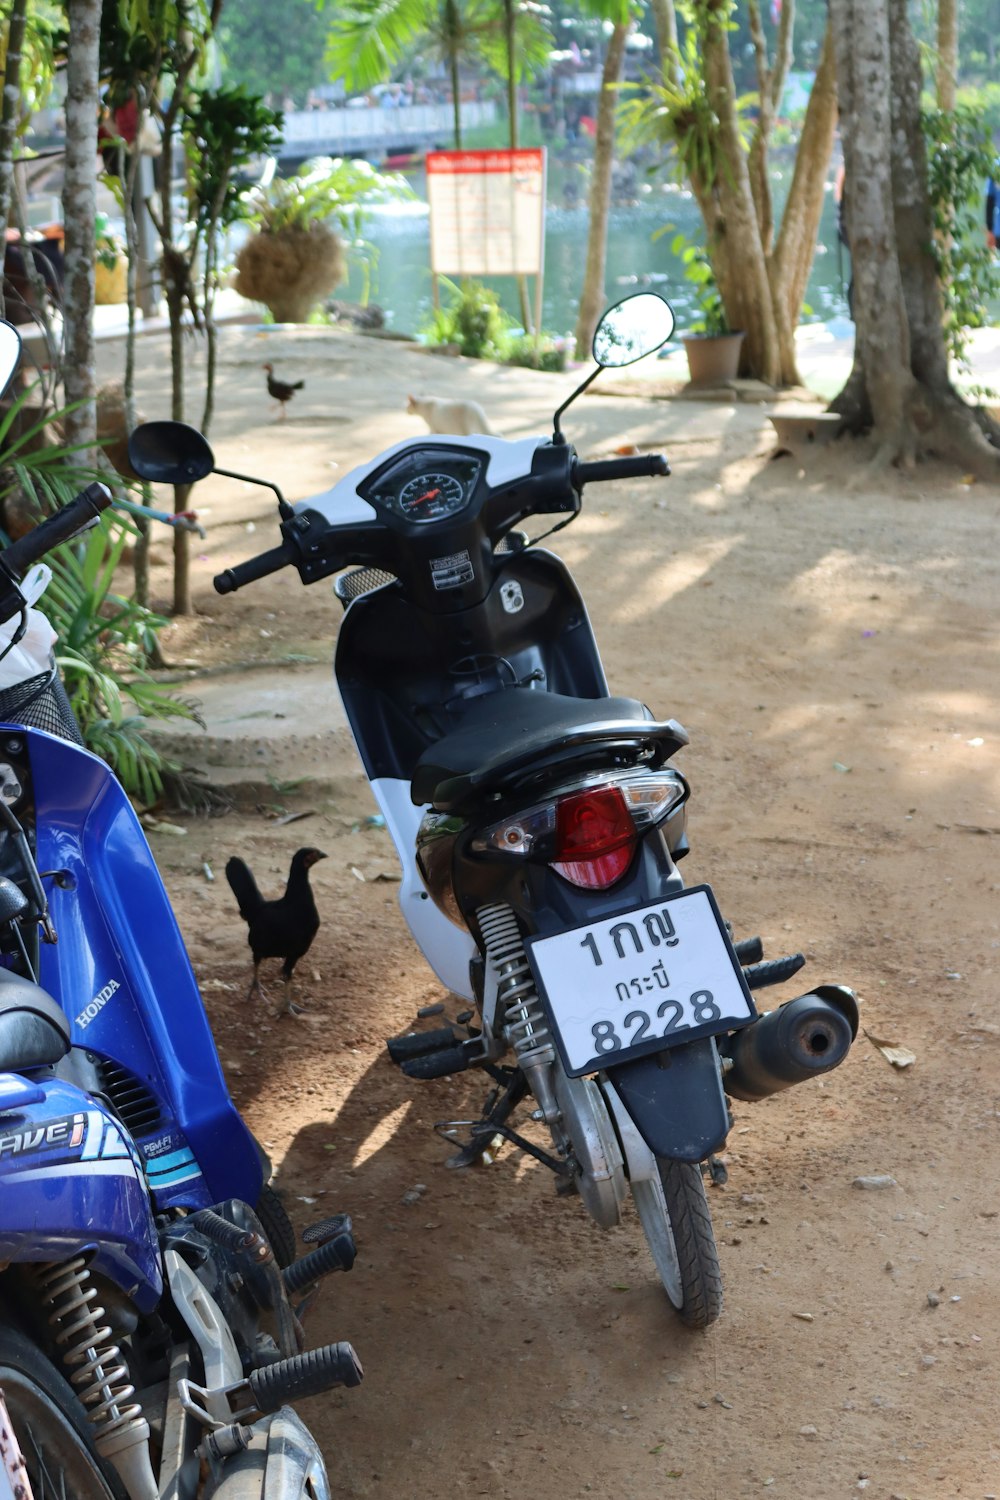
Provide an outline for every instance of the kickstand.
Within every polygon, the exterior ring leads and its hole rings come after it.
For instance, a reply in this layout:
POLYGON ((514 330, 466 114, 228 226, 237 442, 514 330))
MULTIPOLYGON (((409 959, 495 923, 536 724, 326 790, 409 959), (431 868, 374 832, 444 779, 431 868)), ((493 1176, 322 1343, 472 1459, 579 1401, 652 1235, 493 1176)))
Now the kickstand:
POLYGON ((528 1094, 527 1082, 520 1069, 497 1069, 494 1076, 498 1076, 499 1087, 488 1096, 483 1115, 478 1121, 438 1121, 433 1128, 445 1139, 455 1143, 454 1130, 463 1127, 473 1129, 473 1138, 445 1162, 448 1168, 455 1169, 466 1168, 480 1163, 490 1149, 497 1135, 517 1106, 528 1094))
POLYGON ((728 1171, 726 1165, 720 1157, 712 1155, 701 1165, 702 1175, 708 1177, 713 1186, 724 1186, 728 1180, 728 1171))

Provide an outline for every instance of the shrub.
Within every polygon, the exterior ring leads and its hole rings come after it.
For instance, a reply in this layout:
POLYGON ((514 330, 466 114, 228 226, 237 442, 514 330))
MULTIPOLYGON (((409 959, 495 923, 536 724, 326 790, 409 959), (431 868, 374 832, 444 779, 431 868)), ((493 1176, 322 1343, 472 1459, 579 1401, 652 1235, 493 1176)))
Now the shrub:
MULTIPOLYGON (((107 511, 85 539, 63 545, 46 558, 54 574, 40 606, 57 633, 56 657, 87 747, 107 761, 129 795, 147 806, 161 795, 164 775, 178 768, 167 765, 145 735, 145 722, 151 718, 197 718, 193 709, 152 679, 147 668, 155 650, 157 632, 167 622, 130 597, 118 593, 113 586, 125 549, 138 533, 119 516, 107 511)), ((22 420, 32 409, 33 389, 20 393, 0 420, 0 512, 6 517, 11 501, 16 499, 19 528, 24 530, 64 504, 93 479, 107 477, 81 467, 79 450, 51 440, 65 412, 54 412, 30 425, 22 420)))
POLYGON ((536 359, 535 338, 531 334, 513 334, 504 341, 501 357, 504 363, 519 367, 536 368, 543 371, 557 373, 564 371, 566 367, 567 351, 566 341, 542 334, 536 359))
POLYGON ((458 285, 442 277, 441 282, 450 298, 447 305, 434 310, 428 323, 422 331, 426 342, 432 345, 456 345, 461 354, 474 358, 499 358, 501 341, 513 322, 500 307, 497 294, 476 281, 466 280, 458 285))

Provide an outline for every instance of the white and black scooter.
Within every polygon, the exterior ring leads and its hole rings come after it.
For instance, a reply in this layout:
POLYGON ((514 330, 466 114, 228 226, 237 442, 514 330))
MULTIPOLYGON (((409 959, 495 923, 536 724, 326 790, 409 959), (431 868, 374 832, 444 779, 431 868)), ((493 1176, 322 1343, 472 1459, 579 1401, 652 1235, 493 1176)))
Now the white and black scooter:
MULTIPOLYGON (((339 572, 335 590, 345 606, 334 669, 357 747, 402 864, 401 908, 422 951, 446 988, 474 1005, 452 1024, 394 1038, 389 1053, 409 1077, 433 1078, 480 1066, 493 1081, 481 1118, 438 1127, 462 1146, 449 1165, 471 1165, 506 1139, 550 1167, 559 1192, 578 1191, 592 1217, 605 1228, 618 1224, 630 1191, 667 1296, 686 1324, 706 1327, 721 1310, 721 1279, 702 1173, 723 1146, 731 1123, 726 1096, 756 1100, 841 1063, 858 1029, 857 1005, 849 989, 826 985, 758 1017, 751 991, 790 978, 804 962, 801 955, 763 963, 759 939, 734 944, 707 884, 685 890, 677 865, 684 852, 688 782, 669 762, 688 740, 677 721, 656 719, 642 702, 610 695, 585 606, 563 561, 514 528, 534 515, 573 520, 587 482, 669 474, 661 454, 582 463, 561 430, 558 410, 551 440, 431 435, 398 443, 321 494, 291 507, 279 494, 281 545, 216 577, 223 595, 289 565, 309 584, 339 572), (513 1130, 512 1113, 527 1096, 552 1137, 547 1151, 513 1130)), ((673 314, 662 298, 644 292, 606 312, 593 339, 597 367, 624 366, 662 346, 673 330, 673 314)), ((201 435, 176 423, 152 423, 136 429, 129 451, 136 472, 153 481, 191 482, 213 471, 213 456, 201 435)))

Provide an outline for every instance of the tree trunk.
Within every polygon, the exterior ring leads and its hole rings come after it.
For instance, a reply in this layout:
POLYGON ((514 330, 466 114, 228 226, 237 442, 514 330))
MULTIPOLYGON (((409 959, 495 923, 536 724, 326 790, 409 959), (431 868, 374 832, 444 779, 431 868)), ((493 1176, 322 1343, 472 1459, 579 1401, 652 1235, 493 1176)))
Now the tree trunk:
POLYGON ((854 285, 855 361, 863 369, 875 430, 886 456, 910 462, 913 451, 905 417, 912 394, 909 329, 906 317, 893 212, 890 91, 885 87, 891 72, 888 0, 834 0, 830 10, 834 22, 845 167, 846 228, 852 255, 854 285))
POLYGON ((909 464, 922 453, 934 452, 983 477, 1000 478, 1000 429, 966 405, 950 385, 941 319, 940 287, 930 251, 931 221, 927 192, 925 148, 919 119, 920 63, 904 0, 831 0, 830 12, 835 41, 846 174, 846 218, 854 271, 856 332, 854 370, 833 406, 856 431, 870 425, 875 443, 875 461, 909 464))
MULTIPOLYGON (((13 178, 13 159, 21 101, 20 78, 22 51, 25 28, 27 0, 14 0, 7 28, 7 46, 4 75, 2 106, 0 110, 0 228, 5 230, 9 222, 12 198, 13 178)), ((0 317, 4 316, 3 281, 0 276, 0 317)))
POLYGON ((775 61, 772 69, 760 13, 759 0, 748 0, 748 15, 758 80, 759 111, 750 151, 749 172, 762 244, 766 255, 771 254, 774 234, 773 208, 767 157, 769 140, 780 105, 792 56, 792 41, 794 18, 794 0, 786 0, 781 11, 775 61))
POLYGON ((98 112, 99 108, 99 43, 101 0, 67 0, 69 37, 66 76, 66 147, 64 159, 63 210, 66 238, 64 289, 64 388, 67 405, 76 407, 66 415, 65 430, 67 443, 93 445, 96 437, 96 350, 93 325, 98 112))
POLYGON ((675 83, 677 79, 678 34, 676 16, 673 0, 649 0, 655 29, 660 70, 664 82, 675 83))
POLYGON ((937 47, 938 52, 936 86, 938 109, 951 113, 956 109, 959 28, 958 17, 958 0, 938 0, 937 47))
MULTIPOLYGON (((778 326, 787 328, 793 336, 798 322, 812 265, 825 195, 825 186, 837 120, 837 84, 832 31, 828 25, 817 71, 806 112, 796 157, 792 181, 783 213, 780 232, 769 266, 772 290, 783 311, 778 326)), ((788 353, 783 350, 782 363, 786 364, 788 353)))
POLYGON ((461 128, 461 114, 458 34, 460 30, 460 22, 456 0, 445 0, 446 32, 448 37, 447 64, 452 89, 454 148, 459 151, 462 147, 461 128))
POLYGON ((722 214, 709 229, 709 251, 730 325, 746 333, 741 366, 761 380, 776 386, 786 382, 781 362, 781 346, 765 256, 751 187, 747 157, 741 141, 727 33, 719 20, 715 0, 696 0, 696 8, 704 12, 704 61, 706 84, 719 121, 718 140, 721 161, 714 193, 722 214))
POLYGON ((615 116, 618 96, 615 86, 622 76, 628 23, 617 23, 609 38, 602 76, 602 85, 598 103, 596 136, 589 205, 589 223, 585 274, 575 335, 575 350, 577 359, 589 358, 595 328, 606 301, 605 278, 607 236, 615 142, 615 116))
MULTIPOLYGON (((518 150, 519 140, 518 95, 516 57, 516 14, 513 0, 504 0, 503 7, 507 73, 507 96, 509 120, 509 144, 512 151, 518 150)), ((526 275, 517 275, 516 280, 520 306, 522 328, 527 333, 534 332, 526 275)))

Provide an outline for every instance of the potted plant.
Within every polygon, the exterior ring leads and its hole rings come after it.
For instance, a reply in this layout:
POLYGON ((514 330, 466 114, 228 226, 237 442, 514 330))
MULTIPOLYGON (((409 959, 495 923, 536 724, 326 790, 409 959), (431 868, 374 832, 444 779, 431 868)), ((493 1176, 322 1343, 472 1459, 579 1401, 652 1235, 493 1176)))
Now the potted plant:
POLYGON ((127 269, 127 253, 125 244, 121 237, 111 231, 105 215, 98 213, 95 224, 95 303, 102 305, 125 303, 126 299, 127 269))
POLYGON ((361 221, 367 204, 413 195, 403 179, 379 173, 363 160, 318 158, 308 162, 291 178, 272 177, 270 181, 253 189, 249 195, 254 210, 251 221, 256 228, 237 254, 235 288, 243 297, 265 304, 277 322, 305 322, 321 301, 347 277, 347 260, 344 243, 357 246, 361 221))
POLYGON ((677 235, 671 248, 683 259, 685 277, 693 286, 699 315, 681 338, 687 356, 691 383, 698 385, 720 384, 737 376, 744 332, 731 330, 707 250, 687 241, 683 235, 677 235))

